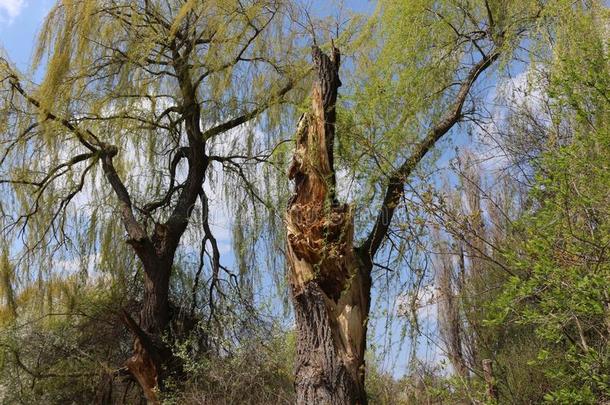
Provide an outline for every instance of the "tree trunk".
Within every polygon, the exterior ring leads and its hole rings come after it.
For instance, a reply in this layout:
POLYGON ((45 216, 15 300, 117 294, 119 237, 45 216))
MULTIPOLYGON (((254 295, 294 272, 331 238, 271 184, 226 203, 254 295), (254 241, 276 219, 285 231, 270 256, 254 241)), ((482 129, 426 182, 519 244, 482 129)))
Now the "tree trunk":
POLYGON ((169 322, 169 281, 171 273, 171 262, 169 263, 160 263, 160 265, 144 272, 144 287, 143 304, 140 315, 140 324, 143 330, 151 334, 158 334, 164 331, 169 322))
MULTIPOLYGON (((297 328, 297 357, 295 386, 297 397, 297 404, 338 404, 366 404, 364 357, 366 341, 366 315, 368 311, 368 299, 364 293, 368 285, 356 274, 348 281, 351 285, 344 290, 339 298, 335 298, 330 291, 325 291, 317 281, 311 280, 303 284, 293 284, 292 289, 297 328)), ((310 264, 301 262, 295 269, 299 273, 312 274, 310 264)))
POLYGON ((139 383, 149 404, 159 404, 158 390, 162 388, 162 381, 172 369, 171 364, 173 358, 171 350, 163 340, 163 334, 167 329, 170 320, 169 307, 169 281, 171 273, 171 260, 146 260, 145 264, 144 279, 144 292, 139 326, 125 311, 123 315, 124 322, 135 335, 133 356, 126 361, 126 366, 139 383))
POLYGON ((366 326, 370 297, 370 266, 362 261, 353 245, 353 212, 350 206, 338 203, 335 197, 335 174, 333 166, 333 148, 335 128, 335 106, 338 88, 341 84, 338 77, 339 53, 335 48, 331 59, 314 46, 312 54, 317 74, 312 93, 312 112, 303 116, 298 124, 295 150, 289 176, 295 183, 295 191, 287 210, 287 256, 291 289, 297 328, 297 357, 295 386, 298 404, 367 404, 364 386, 364 356, 366 344, 366 326))

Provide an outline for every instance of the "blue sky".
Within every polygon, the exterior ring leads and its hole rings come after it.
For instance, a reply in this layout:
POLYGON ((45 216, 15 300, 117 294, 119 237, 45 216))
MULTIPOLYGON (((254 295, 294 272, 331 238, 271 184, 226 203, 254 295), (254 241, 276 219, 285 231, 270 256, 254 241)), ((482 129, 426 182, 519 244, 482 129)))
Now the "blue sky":
POLYGON ((0 46, 8 54, 10 58, 22 71, 27 69, 30 61, 37 34, 43 20, 53 3, 53 0, 0 0, 0 46))
MULTIPOLYGON (((0 0, 0 48, 7 52, 12 62, 16 64, 22 71, 28 68, 33 48, 40 25, 55 0, 0 0)), ((326 0, 313 0, 310 4, 314 10, 321 15, 334 15, 333 10, 341 3, 346 4, 346 9, 361 12, 372 12, 375 2, 371 0, 330 1, 326 0)))

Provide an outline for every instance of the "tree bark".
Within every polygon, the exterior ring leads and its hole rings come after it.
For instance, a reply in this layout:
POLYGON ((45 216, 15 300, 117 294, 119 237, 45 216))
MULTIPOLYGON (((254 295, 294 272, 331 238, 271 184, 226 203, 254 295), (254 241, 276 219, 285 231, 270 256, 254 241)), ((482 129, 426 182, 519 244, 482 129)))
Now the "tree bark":
POLYGON ((289 204, 286 215, 287 231, 287 256, 292 297, 295 312, 297 335, 296 386, 297 404, 366 404, 364 358, 366 343, 367 318, 370 299, 370 265, 362 261, 353 245, 353 211, 351 206, 337 203, 335 192, 335 174, 333 164, 333 148, 335 129, 335 106, 338 88, 341 84, 338 74, 340 54, 336 48, 330 58, 315 47, 312 52, 316 73, 312 94, 312 111, 304 115, 298 124, 295 150, 288 177, 295 181, 295 192, 289 204))
POLYGON ((152 260, 152 265, 149 261, 145 262, 144 281, 144 291, 139 325, 124 311, 122 319, 135 336, 132 356, 126 362, 126 366, 139 383, 149 404, 159 404, 158 392, 162 387, 163 380, 173 370, 172 365, 173 358, 171 350, 163 339, 163 334, 167 329, 170 321, 169 300, 169 282, 171 274, 171 261, 163 260, 152 260))

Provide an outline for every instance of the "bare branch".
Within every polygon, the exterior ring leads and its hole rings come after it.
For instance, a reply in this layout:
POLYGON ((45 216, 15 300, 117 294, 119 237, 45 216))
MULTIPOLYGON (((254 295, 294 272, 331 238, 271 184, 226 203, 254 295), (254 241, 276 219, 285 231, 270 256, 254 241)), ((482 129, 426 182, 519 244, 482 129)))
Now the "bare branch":
POLYGON ((226 121, 205 131, 203 135, 205 139, 209 139, 215 136, 237 127, 251 120, 261 114, 273 104, 278 101, 291 90, 293 89, 295 84, 293 81, 289 81, 286 85, 268 99, 268 101, 262 105, 242 115, 226 121))

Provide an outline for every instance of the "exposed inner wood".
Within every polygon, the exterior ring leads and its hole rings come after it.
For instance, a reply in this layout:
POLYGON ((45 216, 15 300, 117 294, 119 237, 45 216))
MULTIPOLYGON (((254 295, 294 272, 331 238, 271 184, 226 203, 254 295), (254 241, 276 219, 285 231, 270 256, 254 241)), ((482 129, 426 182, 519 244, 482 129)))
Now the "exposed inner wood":
POLYGON ((297 355, 296 378, 297 404, 366 404, 364 389, 364 353, 370 284, 368 272, 364 271, 353 246, 353 210, 351 206, 337 202, 333 152, 335 131, 337 90, 341 83, 338 75, 340 59, 338 50, 334 49, 330 58, 315 46, 312 53, 317 75, 311 94, 311 111, 303 115, 298 123, 293 161, 288 173, 295 185, 295 192, 289 204, 286 217, 288 249, 289 275, 297 324, 297 355))

